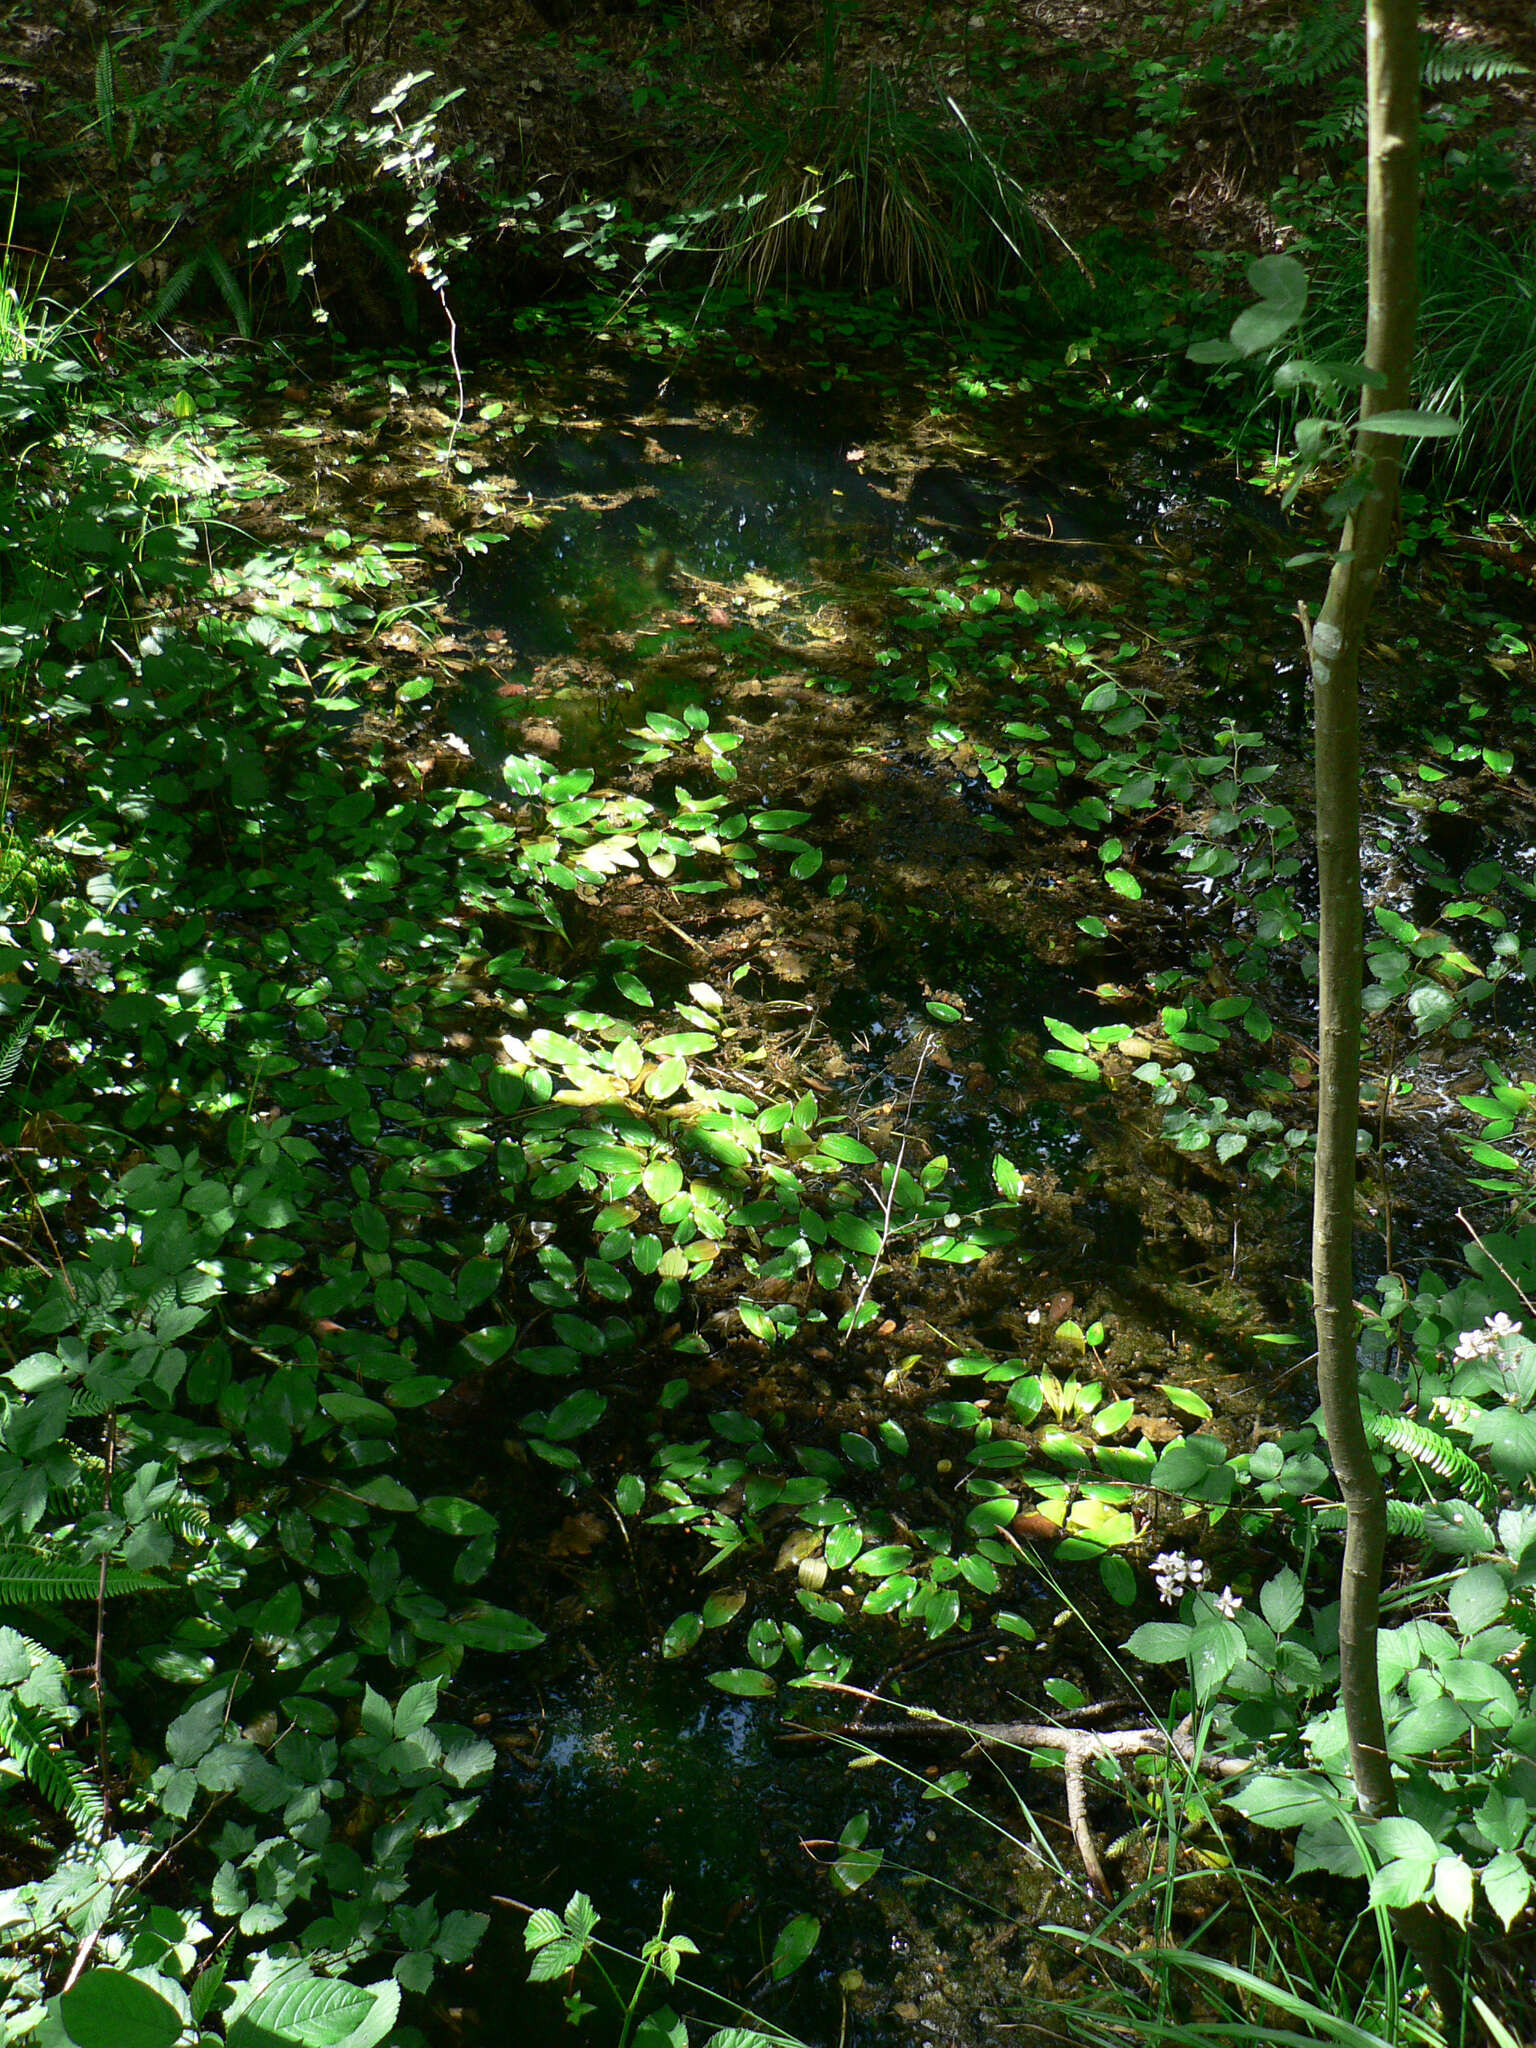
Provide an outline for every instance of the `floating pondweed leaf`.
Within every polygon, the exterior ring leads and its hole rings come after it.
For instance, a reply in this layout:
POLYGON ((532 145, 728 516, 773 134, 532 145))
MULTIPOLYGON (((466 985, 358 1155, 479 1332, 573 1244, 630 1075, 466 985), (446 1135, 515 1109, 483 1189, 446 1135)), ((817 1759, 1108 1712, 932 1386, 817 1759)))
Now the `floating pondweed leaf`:
POLYGON ((782 1982, 797 1971, 809 1958, 817 1946, 821 1929, 821 1921, 814 1915, 802 1914, 789 1921, 778 1935, 770 1965, 770 1974, 774 1982, 782 1982))
POLYGON ((662 1638, 662 1656, 670 1660, 684 1656, 698 1643, 703 1633, 704 1625, 702 1617, 697 1612, 687 1612, 676 1617, 668 1627, 662 1638))
POLYGON ((913 1551, 909 1545, 883 1545, 864 1552, 852 1563, 855 1572, 874 1577, 885 1577, 903 1570, 912 1561, 913 1551))
POLYGON ((731 1588, 713 1594, 705 1601, 703 1609, 703 1621, 706 1628, 715 1629, 728 1625, 741 1611, 746 1604, 747 1594, 742 1588, 731 1588))
POLYGON ((773 1696, 776 1691, 776 1683, 765 1671, 744 1667, 738 1667, 708 1674, 708 1682, 724 1692, 743 1698, 764 1698, 773 1696))

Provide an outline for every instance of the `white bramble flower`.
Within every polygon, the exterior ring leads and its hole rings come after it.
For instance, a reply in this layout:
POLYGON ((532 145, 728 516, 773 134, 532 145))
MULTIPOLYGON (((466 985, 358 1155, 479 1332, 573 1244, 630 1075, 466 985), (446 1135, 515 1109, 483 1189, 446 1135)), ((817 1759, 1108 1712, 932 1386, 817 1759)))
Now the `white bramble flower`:
POLYGON ((1453 1356, 1456 1362, 1470 1362, 1480 1359, 1496 1356, 1506 1339, 1523 1334, 1523 1325, 1511 1321, 1507 1314, 1500 1312, 1487 1319, 1481 1328, 1460 1333, 1453 1356))
POLYGON ((1234 1593, 1229 1586, 1224 1586, 1221 1593, 1213 1596, 1213 1604, 1223 1619, 1234 1620, 1243 1603, 1242 1598, 1234 1593))
POLYGON ((1183 1552, 1161 1553, 1152 1561, 1152 1570, 1161 1600, 1166 1604, 1175 1605, 1186 1588, 1194 1589, 1204 1585, 1207 1575, 1207 1566, 1198 1558, 1189 1558, 1183 1552))

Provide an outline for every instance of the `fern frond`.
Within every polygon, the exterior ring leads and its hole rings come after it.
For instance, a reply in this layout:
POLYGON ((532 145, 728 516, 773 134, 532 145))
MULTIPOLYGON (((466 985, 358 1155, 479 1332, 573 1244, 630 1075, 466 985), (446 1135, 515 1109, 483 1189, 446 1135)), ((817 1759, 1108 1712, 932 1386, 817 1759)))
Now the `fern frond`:
POLYGON ((204 4, 185 22, 173 42, 167 45, 158 81, 162 88, 169 84, 180 56, 194 48, 203 25, 214 15, 230 4, 230 0, 204 0, 204 4))
POLYGON ((64 1814, 79 1835, 95 1837, 101 1829, 106 1815, 102 1794, 80 1762, 64 1748, 51 1746, 58 1741, 59 1729, 7 1691, 0 1691, 0 1749, 60 1814, 64 1814))
POLYGON ((169 1530, 179 1540, 192 1547, 200 1547, 208 1541, 211 1527, 211 1518, 206 1505, 191 1496, 170 1502, 156 1511, 152 1518, 155 1522, 169 1530))
POLYGON ((1498 1505, 1498 1490, 1493 1480, 1466 1451, 1439 1431, 1401 1415, 1389 1415, 1374 1410, 1365 1416, 1366 1433, 1373 1443, 1457 1488, 1485 1512, 1490 1512, 1498 1505))
MULTIPOLYGON (((102 1589, 101 1565, 94 1560, 71 1561, 30 1551, 0 1548, 0 1605, 50 1605, 67 1601, 94 1600, 102 1589)), ((173 1590, 171 1582, 122 1566, 109 1566, 104 1577, 107 1597, 173 1590)))
POLYGON ((177 1291, 175 1281, 167 1281, 157 1288, 150 1294, 135 1319, 141 1327, 151 1325, 165 1312, 176 1305, 177 1291))
POLYGON ((342 0, 333 0, 333 4, 327 6, 304 26, 296 30, 273 52, 271 67, 273 74, 280 73, 290 60, 303 51, 314 36, 329 23, 340 7, 342 0))
POLYGON ((92 1389, 77 1387, 72 1393, 69 1414, 73 1419, 96 1419, 121 1404, 119 1400, 92 1389))
MULTIPOLYGON (((1395 1539, 1415 1540, 1424 1537, 1428 1512, 1424 1504, 1389 1498, 1386 1503, 1388 1536, 1395 1539)), ((1319 1509, 1315 1524, 1322 1532, 1342 1532, 1347 1524, 1347 1511, 1341 1507, 1319 1509)))
POLYGON ((1353 67, 1363 69, 1363 25, 1359 8, 1350 0, 1328 0, 1326 4, 1304 14, 1298 22, 1270 39, 1264 68, 1271 82, 1289 87, 1309 86, 1353 67))
POLYGON ((35 1008, 17 1024, 0 1052, 0 1094, 4 1093, 14 1077, 30 1034, 39 1013, 35 1008))
POLYGON ((1473 1402, 1463 1397, 1439 1393, 1430 1404, 1431 1423, 1437 1423, 1455 1429, 1468 1430, 1472 1421, 1481 1412, 1473 1402))
POLYGON ((153 325, 168 319, 189 293, 205 263, 207 250, 198 250, 180 265, 161 288, 149 310, 148 317, 153 325))
POLYGON ((1446 43, 1433 36, 1425 36, 1421 41, 1421 80, 1426 87, 1437 90, 1464 81, 1486 83, 1514 76, 1528 75, 1530 67, 1502 54, 1472 45, 1446 43))
POLYGON ((95 96, 99 123, 108 153, 116 162, 116 66, 110 40, 104 38, 98 51, 95 69, 95 96))
POLYGON ((1367 110, 1363 96, 1315 121, 1301 123, 1301 133, 1308 146, 1320 149, 1334 148, 1364 131, 1367 123, 1367 110))
POLYGON ((321 13, 293 33, 279 46, 265 55, 237 91, 232 104, 255 108, 268 96, 283 69, 293 57, 305 51, 311 41, 339 11, 343 0, 333 0, 321 13))
POLYGON ((204 263, 224 299, 242 338, 248 340, 253 337, 254 328, 250 304, 233 271, 221 252, 209 246, 203 253, 204 263))

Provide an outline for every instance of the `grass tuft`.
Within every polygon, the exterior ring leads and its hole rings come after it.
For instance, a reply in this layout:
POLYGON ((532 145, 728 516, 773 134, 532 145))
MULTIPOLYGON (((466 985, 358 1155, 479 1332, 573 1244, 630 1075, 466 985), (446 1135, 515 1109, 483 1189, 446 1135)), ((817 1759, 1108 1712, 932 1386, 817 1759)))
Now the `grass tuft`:
POLYGON ((923 100, 915 91, 914 67, 870 64, 851 83, 842 76, 833 54, 811 87, 800 81, 767 110, 753 109, 700 170, 694 192, 726 225, 715 277, 745 284, 755 297, 797 282, 891 291, 905 307, 933 305, 948 317, 967 317, 980 310, 1000 287, 1032 279, 1043 266, 1046 229, 1040 204, 996 149, 952 102, 923 100))

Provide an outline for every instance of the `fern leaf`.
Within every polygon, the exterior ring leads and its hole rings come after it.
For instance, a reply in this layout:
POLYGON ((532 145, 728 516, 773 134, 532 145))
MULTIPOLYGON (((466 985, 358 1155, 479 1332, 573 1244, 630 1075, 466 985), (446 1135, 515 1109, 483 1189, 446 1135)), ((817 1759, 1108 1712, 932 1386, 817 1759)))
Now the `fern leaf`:
POLYGON ((9 1692, 0 1692, 0 1749, 48 1801, 66 1817, 79 1835, 96 1836, 105 1820, 105 1807, 101 1792, 79 1761, 62 1747, 55 1747, 59 1730, 9 1692))
POLYGON ((1366 1431, 1372 1442, 1453 1486, 1485 1512, 1491 1512, 1498 1504, 1498 1487, 1467 1452, 1437 1430, 1400 1415, 1390 1416, 1375 1410, 1365 1417, 1366 1431))
POLYGON ((95 96, 99 123, 106 148, 113 161, 117 160, 116 137, 116 73, 115 60, 110 41, 104 38, 98 51, 95 69, 95 96))
POLYGON ((189 1496, 168 1503, 156 1512, 153 1519, 186 1545, 199 1548, 208 1541, 211 1527, 211 1517, 205 1504, 189 1496))
POLYGON ((1309 147, 1320 149, 1334 148, 1364 131, 1367 124, 1365 100, 1361 97, 1316 121, 1301 123, 1300 132, 1309 147))
POLYGON ((181 55, 194 50, 202 27, 214 15, 230 4, 230 0, 204 0, 204 4, 187 20, 172 43, 167 46, 158 81, 162 88, 169 84, 181 55))
POLYGON ((157 1288, 150 1294, 139 1314, 137 1320, 141 1327, 152 1324, 164 1313, 176 1305, 177 1291, 175 1281, 167 1281, 157 1288))
POLYGON ((333 0, 333 4, 329 5, 305 25, 292 33, 273 53, 272 68, 274 74, 279 73, 293 57, 303 51, 314 36, 327 25, 338 11, 342 0, 333 0))
MULTIPOLYGON (((50 1605, 67 1601, 94 1600, 103 1589, 100 1564, 93 1560, 73 1561, 18 1549, 0 1549, 0 1605, 50 1605)), ((173 1590, 170 1582, 126 1567, 107 1566, 104 1591, 108 1597, 173 1590)))
POLYGON ((253 337, 253 322, 250 303, 227 261, 221 253, 210 246, 203 253, 204 262, 227 305, 242 338, 248 340, 253 337))
POLYGON ((1327 0, 1327 4, 1305 13, 1295 25, 1270 39, 1264 68, 1270 84, 1290 88, 1315 85, 1320 80, 1363 66, 1363 26, 1359 10, 1352 0, 1327 0))
POLYGON ((35 1008, 17 1024, 0 1052, 0 1094, 4 1093, 14 1077, 32 1029, 39 1012, 35 1008))
POLYGON ((246 79, 235 94, 233 104, 253 109, 267 98, 283 69, 293 57, 305 51, 312 40, 340 10, 343 0, 332 0, 321 13, 291 34, 281 45, 264 55, 255 69, 246 79))
POLYGON ((371 224, 343 213, 337 218, 378 257, 387 270, 397 290, 403 322, 409 332, 415 333, 418 323, 418 314, 410 271, 402 252, 371 224))
POLYGON ((95 1419, 120 1405, 120 1397, 113 1397, 96 1390, 79 1387, 72 1394, 69 1413, 73 1419, 95 1419))
POLYGON ((199 250, 181 264, 161 288, 149 310, 148 317, 152 324, 157 324, 169 318, 187 296, 206 260, 207 250, 199 250))
POLYGON ((1484 83, 1528 74, 1529 67, 1512 58, 1469 44, 1451 44, 1430 35, 1421 39, 1421 80, 1426 87, 1436 90, 1465 81, 1484 83))
MULTIPOLYGON (((1427 1517, 1425 1505, 1389 1498, 1386 1504, 1388 1536, 1395 1539, 1417 1540, 1424 1536, 1427 1517)), ((1344 1530, 1347 1524, 1347 1511, 1341 1507, 1318 1510, 1315 1523, 1321 1531, 1336 1532, 1344 1530)))

